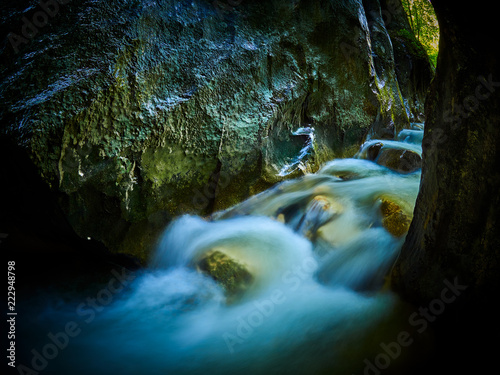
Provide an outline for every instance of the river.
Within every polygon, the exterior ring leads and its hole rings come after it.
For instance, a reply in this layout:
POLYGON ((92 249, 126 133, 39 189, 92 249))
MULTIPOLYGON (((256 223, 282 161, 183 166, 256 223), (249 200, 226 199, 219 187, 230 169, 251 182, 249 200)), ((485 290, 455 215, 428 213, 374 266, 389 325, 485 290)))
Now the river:
POLYGON ((63 299, 48 291, 33 314, 33 324, 26 326, 24 334, 36 337, 26 367, 47 374, 327 374, 362 373, 376 375, 382 368, 396 372, 417 356, 427 344, 426 338, 411 336, 397 348, 389 344, 408 331, 408 317, 412 310, 387 288, 387 277, 404 241, 404 235, 392 235, 385 226, 381 208, 385 200, 397 205, 406 218, 411 218, 420 182, 420 170, 410 173, 399 173, 365 159, 368 147, 379 141, 389 148, 406 149, 421 154, 423 126, 415 123, 411 129, 403 130, 396 141, 369 140, 355 158, 332 160, 315 173, 282 183, 231 208, 207 218, 186 215, 176 219, 166 228, 148 268, 125 274, 115 271, 103 288, 90 297, 81 291, 63 299), (236 262, 246 276, 230 290, 201 269, 202 260, 215 253, 236 262))

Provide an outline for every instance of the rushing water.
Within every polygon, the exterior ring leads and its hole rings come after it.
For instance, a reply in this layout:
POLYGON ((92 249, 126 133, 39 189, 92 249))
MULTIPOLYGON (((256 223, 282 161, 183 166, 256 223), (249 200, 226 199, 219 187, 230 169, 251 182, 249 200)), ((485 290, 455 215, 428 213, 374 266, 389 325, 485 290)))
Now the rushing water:
MULTIPOLYGON (((78 324, 77 332, 59 352, 56 358, 48 360, 44 373, 75 374, 279 374, 349 373, 362 370, 366 360, 380 351, 380 340, 393 339, 400 329, 391 318, 399 304, 395 295, 382 287, 405 237, 392 236, 383 226, 380 208, 382 198, 396 202, 407 215, 411 216, 419 186, 420 172, 401 174, 361 158, 332 160, 316 173, 283 183, 207 220, 193 216, 181 216, 167 228, 148 269, 117 279, 127 286, 115 294, 101 293, 101 305, 66 302, 46 309, 36 318, 45 329, 64 331, 68 321, 78 324), (198 269, 198 261, 214 248, 242 264, 253 279, 236 298, 231 298, 218 283, 198 269)), ((422 130, 420 126, 401 132, 397 141, 383 141, 389 147, 410 149, 421 154, 422 130)), ((52 342, 45 337, 36 348, 43 354, 43 344, 52 342)))

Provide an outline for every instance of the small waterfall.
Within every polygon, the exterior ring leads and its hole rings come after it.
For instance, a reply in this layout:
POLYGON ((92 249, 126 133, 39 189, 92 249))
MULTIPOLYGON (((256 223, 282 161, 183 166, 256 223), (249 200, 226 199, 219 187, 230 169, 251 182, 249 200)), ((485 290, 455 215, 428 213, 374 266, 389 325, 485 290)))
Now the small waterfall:
POLYGON ((314 145, 314 128, 310 127, 302 127, 291 133, 294 136, 306 136, 307 140, 303 147, 295 158, 291 158, 281 169, 278 174, 278 176, 286 176, 298 169, 304 170, 305 168, 304 161, 313 149, 314 145))
MULTIPOLYGON (((399 331, 387 321, 398 304, 397 297, 381 288, 404 240, 404 231, 397 231, 410 220, 419 186, 420 172, 400 173, 366 159, 371 146, 383 142, 382 147, 421 154, 422 127, 414 124, 413 129, 401 131, 397 141, 371 140, 364 144, 356 158, 330 161, 315 174, 282 183, 206 220, 195 216, 180 216, 166 229, 148 269, 141 272, 133 281, 128 292, 121 295, 101 312, 50 366, 57 373, 88 374, 286 374, 349 373, 362 369, 367 355, 377 350, 379 341, 373 339, 381 329, 385 332, 399 331), (201 261, 217 254, 216 265, 235 283, 238 276, 227 271, 233 263, 248 276, 235 295, 215 276, 201 266, 201 261), (397 225, 393 232, 389 225, 397 225)), ((74 313, 61 311, 58 320, 73 318, 74 313)))

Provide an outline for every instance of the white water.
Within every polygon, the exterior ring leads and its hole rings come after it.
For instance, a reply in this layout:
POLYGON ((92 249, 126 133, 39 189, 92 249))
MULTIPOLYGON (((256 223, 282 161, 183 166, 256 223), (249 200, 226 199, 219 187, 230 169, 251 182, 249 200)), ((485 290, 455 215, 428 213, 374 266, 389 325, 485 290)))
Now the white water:
MULTIPOLYGON (((71 320, 79 321, 82 331, 48 368, 59 374, 312 374, 318 373, 341 374, 363 369, 364 359, 380 351, 379 341, 394 338, 399 330, 389 320, 398 303, 397 298, 382 286, 404 240, 388 233, 381 224, 380 197, 386 197, 397 203, 411 216, 419 186, 420 172, 403 175, 364 159, 345 159, 328 162, 318 173, 281 184, 215 216, 213 222, 191 216, 180 217, 167 228, 148 269, 138 274, 127 292, 121 293, 90 322, 86 323, 68 306, 51 313, 55 328, 71 320), (228 302, 223 289, 213 280, 196 269, 196 261, 213 247, 219 249, 245 266, 255 279, 239 300, 228 302)), ((412 143, 421 139, 417 130, 400 135, 400 140, 388 143, 420 152, 420 145, 412 143)))
POLYGON ((314 144, 314 128, 310 127, 302 127, 291 133, 295 136, 300 135, 305 135, 309 138, 301 150, 300 150, 298 155, 287 162, 281 169, 278 174, 278 176, 286 176, 298 169, 304 170, 305 168, 304 161, 307 157, 313 150, 314 144))

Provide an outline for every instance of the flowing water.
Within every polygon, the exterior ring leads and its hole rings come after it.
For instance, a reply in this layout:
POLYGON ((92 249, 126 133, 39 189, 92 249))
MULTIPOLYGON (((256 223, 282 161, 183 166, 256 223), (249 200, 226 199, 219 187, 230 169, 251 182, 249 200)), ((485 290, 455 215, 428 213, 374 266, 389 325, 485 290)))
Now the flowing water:
MULTIPOLYGON (((121 278, 100 295, 101 304, 80 296, 71 301, 51 305, 38 314, 39 326, 53 333, 64 330, 69 321, 78 326, 67 345, 61 345, 56 359, 49 358, 43 373, 74 374, 340 374, 363 370, 367 360, 380 352, 380 341, 394 339, 402 328, 394 317, 400 306, 398 298, 383 285, 405 237, 392 235, 384 226, 381 211, 382 199, 396 203, 404 214, 411 218, 420 180, 420 172, 401 174, 363 158, 363 150, 376 141, 369 141, 359 154, 359 158, 333 160, 322 167, 317 173, 280 184, 208 219, 192 216, 179 217, 165 230, 149 268, 121 278), (233 295, 206 273, 200 271, 200 260, 215 250, 235 261, 252 277, 233 295), (116 287, 119 283, 127 284, 126 288, 116 287)), ((405 148, 421 154, 422 127, 401 131, 397 141, 383 141, 387 147, 405 148)), ((52 343, 46 336, 35 347, 43 355, 44 343, 52 343)))

